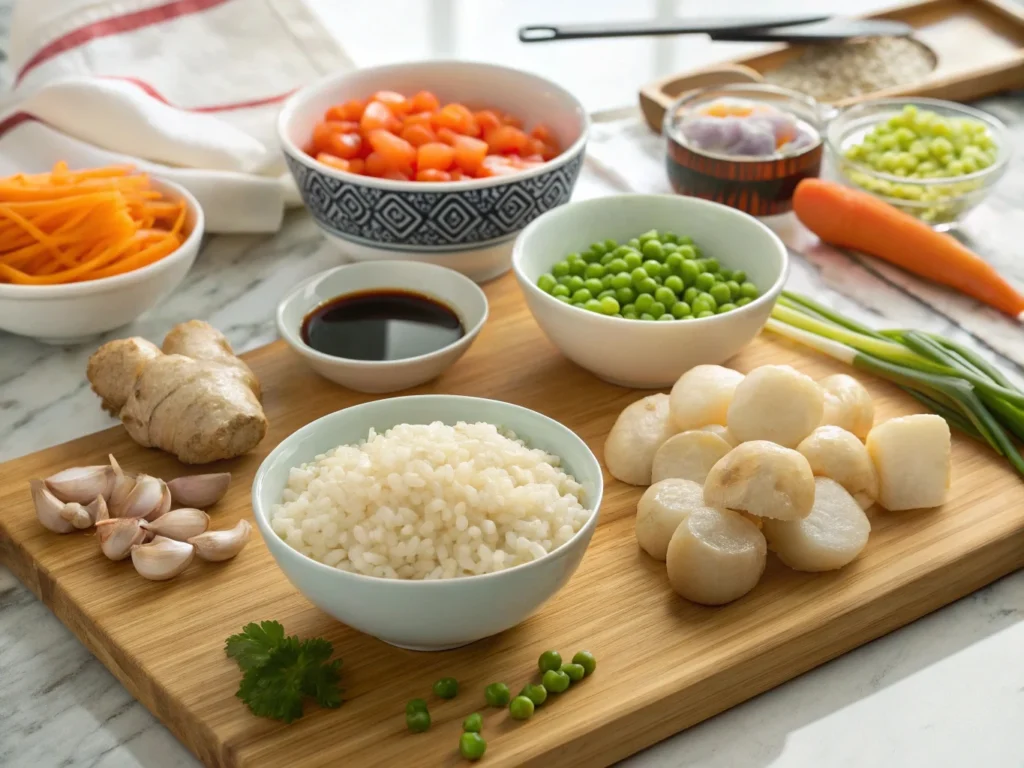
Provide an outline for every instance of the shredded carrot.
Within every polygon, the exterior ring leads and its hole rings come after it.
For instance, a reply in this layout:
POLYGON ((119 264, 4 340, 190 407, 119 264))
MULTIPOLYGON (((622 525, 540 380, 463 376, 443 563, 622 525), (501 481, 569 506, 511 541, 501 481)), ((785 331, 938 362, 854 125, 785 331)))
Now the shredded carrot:
POLYGON ((18 174, 0 180, 0 282, 30 285, 50 285, 93 280, 129 272, 159 261, 177 249, 187 236, 186 225, 187 210, 184 201, 167 199, 151 186, 149 177, 128 166, 111 166, 73 171, 61 160, 46 174, 18 174))

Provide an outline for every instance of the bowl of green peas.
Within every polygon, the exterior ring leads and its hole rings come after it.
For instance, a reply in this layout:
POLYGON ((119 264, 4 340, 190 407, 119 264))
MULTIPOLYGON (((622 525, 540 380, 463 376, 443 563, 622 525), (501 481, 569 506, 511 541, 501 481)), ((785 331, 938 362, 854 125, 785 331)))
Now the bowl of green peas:
POLYGON ((513 249, 513 269, 528 306, 541 329, 566 357, 610 383, 635 388, 668 387, 693 365, 723 363, 754 338, 766 322, 788 272, 787 248, 765 224, 736 209, 694 197, 634 194, 598 198, 564 205, 539 217, 520 234, 513 249))
POLYGON ((942 231, 954 228, 965 215, 980 203, 1007 169, 1011 153, 1006 126, 990 113, 953 102, 924 98, 909 101, 905 99, 882 99, 865 102, 846 109, 830 122, 827 132, 831 169, 845 184, 865 190, 942 231))

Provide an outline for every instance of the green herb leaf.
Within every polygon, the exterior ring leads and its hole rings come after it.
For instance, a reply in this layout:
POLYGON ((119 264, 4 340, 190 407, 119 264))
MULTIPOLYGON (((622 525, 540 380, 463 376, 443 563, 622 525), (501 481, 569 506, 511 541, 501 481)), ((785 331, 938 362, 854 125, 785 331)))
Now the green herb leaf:
POLYGON ((271 651, 264 665, 247 670, 236 693, 237 697, 243 701, 255 715, 284 721, 289 724, 303 715, 303 684, 306 670, 301 663, 301 651, 296 638, 288 638, 283 645, 271 651))
POLYGON ((315 698, 321 707, 330 708, 338 708, 342 703, 342 690, 339 686, 341 660, 336 660, 326 664, 308 667, 304 676, 303 689, 306 694, 315 698))
POLYGON ((261 667, 267 662, 273 650, 285 641, 285 633, 284 628, 278 621, 264 621, 259 624, 251 623, 244 627, 242 633, 233 635, 226 640, 225 651, 228 656, 236 661, 241 669, 245 671, 261 667))

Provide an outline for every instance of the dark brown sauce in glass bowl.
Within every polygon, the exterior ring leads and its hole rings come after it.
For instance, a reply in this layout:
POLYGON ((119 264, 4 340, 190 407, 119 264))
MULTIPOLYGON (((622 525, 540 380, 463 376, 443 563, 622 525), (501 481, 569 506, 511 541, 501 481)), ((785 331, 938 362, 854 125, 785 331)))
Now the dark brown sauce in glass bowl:
POLYGON ((301 325, 301 339, 312 349, 334 357, 368 361, 392 361, 416 357, 434 352, 450 345, 465 335, 465 329, 459 317, 451 308, 435 299, 414 292, 399 290, 371 290, 341 295, 322 303, 306 315, 301 325))

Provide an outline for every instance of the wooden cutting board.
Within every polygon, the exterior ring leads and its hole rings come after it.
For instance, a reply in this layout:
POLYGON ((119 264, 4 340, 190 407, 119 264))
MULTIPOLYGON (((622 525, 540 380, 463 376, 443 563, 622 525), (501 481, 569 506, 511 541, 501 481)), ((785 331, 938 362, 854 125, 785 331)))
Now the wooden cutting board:
MULTIPOLYGON (((672 594, 662 566, 637 550, 631 521, 640 490, 607 478, 600 526, 579 569, 565 588, 525 624, 457 651, 429 654, 398 650, 337 623, 301 597, 278 570, 258 534, 237 559, 226 564, 196 563, 171 583, 146 582, 129 565, 104 560, 90 532, 58 536, 45 531, 33 517, 27 481, 69 466, 102 463, 111 451, 125 467, 169 478, 186 472, 173 458, 134 445, 119 427, 6 463, 0 469, 0 557, 177 737, 209 766, 456 766, 461 720, 472 711, 483 711, 488 766, 590 766, 610 764, 938 608, 1024 565, 1024 483, 990 450, 959 435, 954 440, 954 477, 948 505, 933 511, 871 514, 874 531, 864 555, 842 572, 799 575, 770 558, 765 578, 750 595, 722 609, 698 607, 672 594), (292 634, 327 637, 342 659, 347 701, 338 711, 308 707, 306 716, 289 726, 253 717, 234 696, 240 672, 223 654, 223 641, 249 621, 279 619, 292 634), (512 722, 504 711, 483 709, 483 687, 502 679, 516 692, 535 671, 537 656, 550 647, 567 655, 586 647, 598 657, 598 672, 560 697, 552 697, 527 723, 512 722), (404 702, 419 695, 432 700, 433 728, 426 734, 410 735, 404 729, 404 702), (440 703, 430 697, 431 682, 448 674, 459 678, 462 691, 455 700, 440 703)), ((537 409, 577 431, 598 455, 614 418, 638 393, 605 384, 562 358, 533 323, 511 275, 487 285, 492 317, 469 353, 444 377, 417 391, 486 395, 537 409)), ((285 436, 319 416, 371 398, 350 392, 317 377, 280 341, 245 356, 263 383, 271 431, 256 452, 227 464, 235 478, 227 498, 211 511, 217 528, 251 516, 249 487, 261 459, 285 436)), ((760 338, 731 363, 742 371, 764 363, 788 363, 817 378, 842 368, 770 338, 760 338)), ((914 401, 884 383, 866 379, 881 419, 917 411, 914 401)))

